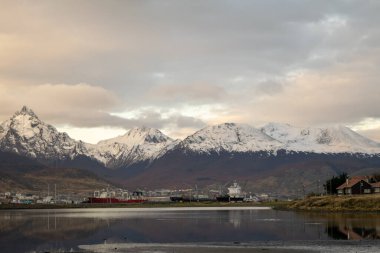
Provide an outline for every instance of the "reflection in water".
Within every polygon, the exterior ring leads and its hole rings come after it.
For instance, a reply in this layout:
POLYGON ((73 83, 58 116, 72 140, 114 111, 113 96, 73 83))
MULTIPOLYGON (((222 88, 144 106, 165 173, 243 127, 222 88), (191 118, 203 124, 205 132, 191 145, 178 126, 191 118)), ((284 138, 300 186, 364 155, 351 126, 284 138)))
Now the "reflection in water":
POLYGON ((305 219, 312 220, 320 220, 324 222, 325 232, 330 238, 337 240, 375 240, 380 239, 380 215, 376 213, 310 213, 304 213, 305 219))
POLYGON ((235 228, 239 228, 241 224, 241 212, 239 211, 230 211, 229 213, 228 211, 229 217, 229 221, 235 228))
POLYGON ((286 241, 313 240, 355 240, 359 239, 370 240, 379 240, 380 214, 333 214, 311 213, 299 213, 269 210, 240 210, 194 211, 179 210, 143 211, 127 209, 75 209, 71 210, 0 211, 0 238, 1 252, 29 252, 33 250, 38 252, 51 251, 51 249, 77 249, 77 245, 86 244, 115 243, 126 243, 131 242, 144 243, 239 242, 286 241))
POLYGON ((329 226, 331 227, 327 227, 327 233, 333 238, 339 240, 355 240, 374 239, 378 239, 380 238, 378 233, 377 233, 376 229, 368 229, 361 227, 347 227, 339 226, 341 227, 333 226, 329 226))
POLYGON ((333 239, 350 240, 359 240, 380 239, 380 231, 377 231, 377 227, 375 223, 366 219, 367 220, 359 220, 361 221, 356 220, 348 219, 343 222, 328 222, 326 227, 326 231, 333 239))

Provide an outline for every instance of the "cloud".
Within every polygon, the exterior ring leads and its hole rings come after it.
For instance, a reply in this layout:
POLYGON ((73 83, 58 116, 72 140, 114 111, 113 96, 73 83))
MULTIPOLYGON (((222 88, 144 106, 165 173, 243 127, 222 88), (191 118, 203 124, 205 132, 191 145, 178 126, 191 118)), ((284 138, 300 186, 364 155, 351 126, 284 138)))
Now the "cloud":
POLYGON ((271 80, 266 80, 258 83, 254 85, 253 86, 252 92, 257 93, 260 95, 274 95, 283 91, 284 85, 281 80, 278 81, 273 79, 271 80))
POLYGON ((269 121, 279 121, 302 125, 336 123, 354 125, 366 118, 379 118, 379 93, 380 35, 378 10, 380 3, 376 1, 305 1, 283 0, 280 8, 277 1, 177 1, 50 1, 29 2, 21 1, 5 1, 0 11, 0 119, 5 119, 24 104, 29 105, 46 121, 56 124, 67 124, 78 127, 98 127, 103 126, 127 128, 137 125, 144 125, 166 129, 166 131, 180 134, 204 125, 232 121, 249 123, 255 125, 269 121), (119 113, 138 112, 135 116, 124 117, 119 113))
POLYGON ((183 115, 177 111, 168 111, 163 109, 153 108, 144 108, 144 109, 136 111, 120 113, 114 114, 117 116, 123 118, 127 123, 123 126, 127 128, 143 126, 151 127, 161 129, 170 127, 175 128, 198 128, 202 127, 206 125, 206 123, 200 119, 192 116, 183 115))
POLYGON ((101 87, 82 83, 73 85, 65 84, 56 84, 30 85, 12 86, 0 85, 0 94, 2 98, 0 102, 0 111, 2 120, 9 118, 14 112, 18 110, 24 105, 31 107, 43 119, 53 124, 67 124, 75 126, 79 126, 88 127, 105 125, 114 126, 122 126, 125 120, 121 118, 109 115, 109 112, 120 109, 124 105, 120 98, 113 93, 101 87))
POLYGON ((225 91, 222 87, 214 85, 198 83, 188 84, 183 85, 179 84, 173 85, 160 85, 153 87, 148 92, 148 98, 158 101, 173 102, 186 101, 190 101, 193 103, 204 103, 208 101, 217 101, 221 99, 225 96, 225 91))
POLYGON ((192 117, 187 116, 183 116, 179 115, 179 116, 174 117, 176 123, 179 128, 200 128, 205 126, 206 124, 206 123, 199 119, 192 117))
POLYGON ((0 102, 0 113, 2 121, 8 119, 12 114, 20 109, 23 105, 27 105, 33 109, 40 119, 48 123, 56 126, 61 130, 71 133, 75 137, 82 136, 87 141, 94 143, 103 138, 109 137, 111 131, 120 134, 121 129, 127 130, 134 127, 146 126, 161 129, 165 129, 169 133, 174 133, 174 137, 178 138, 174 129, 184 128, 189 132, 206 125, 202 120, 189 116, 182 115, 178 112, 166 114, 165 111, 156 110, 153 108, 146 109, 136 112, 133 117, 124 117, 111 112, 121 110, 127 106, 121 99, 112 92, 101 87, 82 83, 73 85, 63 84, 47 84, 32 86, 18 86, 14 88, 6 86, 0 86, 0 94, 2 98, 0 102), (103 130, 106 135, 98 135, 103 130), (88 134, 83 134, 83 128, 88 134))
POLYGON ((236 103, 235 110, 231 113, 236 113, 239 109, 244 112, 246 122, 262 122, 274 121, 285 122, 302 125, 310 125, 335 123, 342 124, 353 124, 362 120, 366 117, 380 118, 378 93, 380 95, 380 86, 376 85, 377 81, 377 74, 367 69, 366 72, 369 76, 363 76, 362 67, 360 62, 356 62, 351 61, 347 64, 339 64, 327 71, 306 71, 298 76, 289 80, 284 80, 285 84, 281 87, 281 92, 261 95, 257 95, 250 100, 248 96, 244 96, 251 102, 247 103, 236 103))

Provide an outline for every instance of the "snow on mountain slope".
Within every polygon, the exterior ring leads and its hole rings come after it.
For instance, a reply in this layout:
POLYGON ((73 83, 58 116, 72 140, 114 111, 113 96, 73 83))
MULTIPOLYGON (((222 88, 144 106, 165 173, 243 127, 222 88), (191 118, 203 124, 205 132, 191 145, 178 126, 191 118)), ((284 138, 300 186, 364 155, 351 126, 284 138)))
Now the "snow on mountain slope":
POLYGON ((267 151, 274 151, 281 147, 281 143, 257 129, 245 124, 226 123, 221 125, 210 126, 202 129, 183 140, 180 145, 185 148, 195 151, 203 153, 217 152, 218 153, 222 151, 233 152, 267 151))
POLYGON ((172 139, 156 129, 142 127, 130 129, 125 135, 102 141, 95 145, 72 139, 65 133, 60 133, 52 126, 41 121, 30 108, 23 107, 20 111, 15 113, 11 118, 0 125, 0 150, 13 152, 26 156, 40 159, 57 160, 73 159, 79 155, 83 155, 96 160, 110 168, 124 167, 141 162, 150 162, 165 155, 169 150, 180 148, 202 153, 223 152, 252 152, 261 151, 273 153, 280 149, 292 151, 323 153, 357 153, 380 154, 380 144, 370 140, 343 126, 320 128, 309 127, 305 128, 295 127, 286 124, 270 123, 260 129, 243 124, 227 123, 204 128, 189 136, 182 141, 172 139))
POLYGON ((104 144, 115 143, 115 142, 124 144, 129 147, 132 147, 138 145, 145 144, 164 143, 172 140, 171 138, 165 135, 160 131, 156 129, 144 127, 138 128, 140 127, 136 127, 134 128, 133 128, 125 134, 124 135, 113 138, 106 140, 101 141, 97 144, 104 144))
POLYGON ((373 141, 362 136, 348 128, 343 126, 339 126, 323 127, 319 128, 315 127, 307 127, 305 128, 295 127, 288 124, 274 123, 270 123, 261 128, 262 132, 283 143, 283 148, 287 150, 322 153, 357 153, 380 154, 380 144, 373 141))
POLYGON ((1 150, 14 152, 23 155, 35 158, 48 159, 63 159, 72 158, 87 151, 83 142, 73 140, 65 133, 58 132, 53 126, 46 124, 40 120, 32 110, 24 106, 21 110, 17 112, 8 120, 2 123, 0 129, 0 146, 1 150))
POLYGON ((151 160, 163 155, 166 151, 173 147, 173 140, 162 133, 158 130, 149 128, 134 128, 129 131, 125 135, 102 141, 95 145, 86 143, 72 139, 65 133, 60 133, 52 126, 41 121, 32 110, 24 106, 20 111, 15 113, 11 118, 0 125, 0 149, 4 151, 9 151, 30 157, 41 159, 56 160, 74 159, 77 155, 83 155, 96 160, 102 163, 108 167, 118 167, 125 166, 142 161, 151 160))
POLYGON ((90 156, 100 161, 107 166, 113 167, 117 166, 121 166, 124 164, 132 164, 141 161, 153 160, 164 154, 163 150, 167 150, 172 146, 173 140, 156 129, 143 127, 141 128, 133 128, 124 135, 110 139, 101 141, 95 145, 88 145, 89 152, 90 156))

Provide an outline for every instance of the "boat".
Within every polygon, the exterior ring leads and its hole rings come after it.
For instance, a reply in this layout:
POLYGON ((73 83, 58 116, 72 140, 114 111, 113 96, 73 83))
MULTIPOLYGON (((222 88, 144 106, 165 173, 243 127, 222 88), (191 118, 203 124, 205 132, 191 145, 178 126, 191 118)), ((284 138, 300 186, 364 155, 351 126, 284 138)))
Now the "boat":
POLYGON ((170 196, 170 200, 173 202, 183 202, 184 199, 182 195, 180 196, 170 196))
POLYGON ((224 195, 221 195, 216 197, 217 201, 222 202, 243 202, 245 197, 245 196, 241 194, 241 187, 236 183, 238 182, 234 182, 229 188, 228 186, 228 193, 224 195))
POLYGON ((148 200, 142 199, 128 199, 110 198, 105 198, 93 197, 89 197, 87 202, 85 203, 109 203, 113 204, 122 203, 142 203, 147 201, 148 200))
POLYGON ((210 196, 202 194, 199 194, 195 195, 179 195, 171 196, 170 199, 173 202, 206 202, 215 201, 212 199, 208 197, 210 196))
POLYGON ((85 203, 93 203, 112 204, 133 203, 142 203, 147 201, 147 199, 143 197, 143 193, 141 192, 135 192, 134 191, 132 195, 127 194, 129 193, 125 191, 108 191, 108 188, 106 191, 102 190, 103 191, 95 191, 93 197, 89 197, 85 203))

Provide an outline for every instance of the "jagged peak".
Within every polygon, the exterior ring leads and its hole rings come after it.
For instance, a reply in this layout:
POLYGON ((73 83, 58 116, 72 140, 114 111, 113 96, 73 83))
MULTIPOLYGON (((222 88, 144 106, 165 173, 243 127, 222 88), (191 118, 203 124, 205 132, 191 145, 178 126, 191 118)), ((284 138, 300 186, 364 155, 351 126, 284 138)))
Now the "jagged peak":
POLYGON ((123 135, 118 136, 113 138, 101 141, 97 144, 103 144, 118 143, 125 144, 129 146, 140 145, 138 144, 149 143, 161 143, 170 141, 174 140, 164 134, 159 130, 154 128, 144 126, 142 127, 135 127, 131 128, 128 132, 123 135))
POLYGON ((182 147, 195 151, 202 152, 217 152, 224 151, 239 152, 270 151, 277 150, 281 143, 252 126, 242 123, 224 123, 216 125, 208 126, 185 138, 183 142, 181 142, 182 147))
POLYGON ((39 117, 34 113, 34 111, 25 105, 20 109, 22 110, 17 111, 14 116, 23 115, 27 115, 37 118, 39 117))
POLYGON ((128 133, 133 134, 137 133, 148 134, 157 132, 161 132, 157 129, 144 126, 140 126, 142 127, 134 127, 130 129, 127 133, 128 135, 128 133))
POLYGON ((148 127, 144 126, 140 127, 134 127, 129 130, 126 134, 130 134, 128 135, 135 134, 139 134, 146 135, 157 134, 164 135, 161 131, 155 128, 148 127))
POLYGON ((147 142, 151 142, 156 143, 165 142, 172 139, 164 134, 159 130, 154 128, 150 128, 148 127, 145 126, 141 127, 135 127, 128 131, 126 135, 127 136, 131 138, 135 137, 143 139, 147 142))

